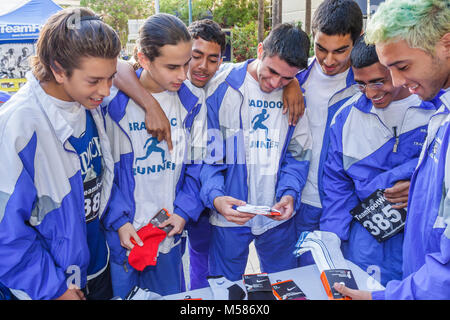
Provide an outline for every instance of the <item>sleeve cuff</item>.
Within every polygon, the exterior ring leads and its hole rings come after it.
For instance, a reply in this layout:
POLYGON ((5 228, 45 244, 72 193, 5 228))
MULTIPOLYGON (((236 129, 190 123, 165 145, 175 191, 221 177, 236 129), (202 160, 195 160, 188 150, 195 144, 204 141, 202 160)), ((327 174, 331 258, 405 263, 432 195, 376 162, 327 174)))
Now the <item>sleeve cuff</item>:
POLYGON ((174 210, 174 213, 181 217, 185 220, 185 221, 187 224, 190 220, 189 216, 185 214, 185 213, 180 210, 174 210))
POLYGON ((372 299, 375 300, 385 300, 385 291, 383 290, 381 291, 376 291, 372 292, 372 299))
POLYGON ((130 222, 127 216, 122 216, 116 221, 112 224, 112 228, 116 231, 121 227, 128 222, 133 223, 131 222, 130 222))
POLYGON ((63 282, 60 287, 59 287, 57 291, 52 299, 56 299, 63 295, 68 289, 67 282, 67 281, 68 280, 64 281, 63 282))
POLYGON ((284 196, 289 195, 293 197, 294 198, 294 202, 296 201, 297 197, 297 192, 291 189, 287 189, 289 190, 286 190, 281 194, 280 199, 284 196))
POLYGON ((215 198, 219 197, 224 196, 224 193, 222 191, 215 189, 216 190, 212 190, 209 195, 210 208, 212 209, 216 209, 214 207, 214 202, 215 198))
POLYGON ((277 200, 278 201, 280 201, 283 196, 285 196, 289 195, 293 197, 294 202, 294 211, 298 211, 299 209, 299 203, 297 203, 298 194, 295 190, 289 189, 287 189, 281 194, 277 200))

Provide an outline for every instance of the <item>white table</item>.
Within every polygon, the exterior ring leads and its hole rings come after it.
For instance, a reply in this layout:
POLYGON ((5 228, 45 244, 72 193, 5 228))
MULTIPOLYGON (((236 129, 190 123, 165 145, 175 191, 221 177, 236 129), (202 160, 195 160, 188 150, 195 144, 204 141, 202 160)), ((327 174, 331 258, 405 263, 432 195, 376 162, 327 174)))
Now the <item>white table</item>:
MULTIPOLYGON (((275 273, 269 273, 268 275, 272 284, 279 281, 292 280, 299 286, 309 300, 329 300, 321 281, 319 271, 316 265, 308 265, 310 266, 301 267, 275 273)), ((348 267, 352 272, 359 289, 369 291, 383 290, 384 288, 381 284, 351 261, 347 260, 348 267)), ((171 300, 179 300, 187 298, 207 300, 213 300, 212 292, 210 287, 187 291, 182 293, 164 296, 164 299, 171 300)), ((246 290, 242 280, 234 282, 246 290)))

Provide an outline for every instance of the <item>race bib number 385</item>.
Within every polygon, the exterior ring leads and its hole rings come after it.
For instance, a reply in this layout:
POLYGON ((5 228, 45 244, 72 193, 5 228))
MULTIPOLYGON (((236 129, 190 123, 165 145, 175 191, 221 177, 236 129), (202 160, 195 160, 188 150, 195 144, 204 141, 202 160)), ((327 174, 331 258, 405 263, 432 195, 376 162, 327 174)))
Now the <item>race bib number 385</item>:
POLYGON ((379 242, 385 241, 404 229, 406 217, 406 209, 396 209, 392 208, 393 203, 389 202, 384 195, 384 190, 378 189, 354 208, 350 212, 355 219, 360 222, 374 238, 379 242))

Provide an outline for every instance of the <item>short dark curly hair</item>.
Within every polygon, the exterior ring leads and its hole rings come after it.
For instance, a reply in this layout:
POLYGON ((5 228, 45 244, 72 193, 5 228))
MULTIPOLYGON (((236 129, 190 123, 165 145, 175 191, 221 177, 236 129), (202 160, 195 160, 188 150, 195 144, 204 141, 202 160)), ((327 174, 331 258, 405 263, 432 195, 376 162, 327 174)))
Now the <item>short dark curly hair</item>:
POLYGON ((192 38, 196 39, 200 38, 206 41, 214 42, 220 45, 222 55, 224 54, 226 46, 226 34, 222 30, 219 24, 209 19, 198 20, 193 22, 189 25, 188 30, 192 38))
POLYGON ((350 34, 353 43, 357 40, 361 33, 363 26, 363 16, 359 6, 354 0, 325 0, 319 5, 314 14, 311 28, 313 33, 321 32, 328 35, 343 35, 350 34))
POLYGON ((291 23, 284 23, 276 26, 263 41, 263 49, 264 51, 263 58, 267 56, 270 57, 278 55, 280 59, 285 61, 290 65, 302 69, 307 67, 308 56, 310 47, 310 41, 307 34, 298 26, 291 23))
POLYGON ((356 41, 351 52, 350 57, 351 65, 358 69, 367 67, 379 62, 379 59, 375 47, 375 45, 371 44, 366 44, 364 35, 361 35, 356 41))

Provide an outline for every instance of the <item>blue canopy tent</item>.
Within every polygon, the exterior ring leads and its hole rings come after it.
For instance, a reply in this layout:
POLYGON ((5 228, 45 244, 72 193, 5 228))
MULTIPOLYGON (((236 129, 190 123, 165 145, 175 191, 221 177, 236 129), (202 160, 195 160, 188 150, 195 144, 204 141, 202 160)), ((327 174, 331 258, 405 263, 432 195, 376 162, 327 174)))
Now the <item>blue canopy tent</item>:
POLYGON ((25 73, 30 69, 29 64, 29 57, 34 54, 35 49, 34 44, 38 38, 40 30, 50 16, 58 11, 63 9, 51 0, 21 0, 22 5, 0 16, 0 90, 6 91, 11 93, 17 91, 21 85, 25 82, 25 73))
POLYGON ((39 32, 43 24, 45 23, 49 16, 62 9, 59 5, 55 4, 52 0, 31 0, 20 7, 10 12, 0 16, 0 42, 11 41, 29 41, 33 42, 38 38, 39 32))

